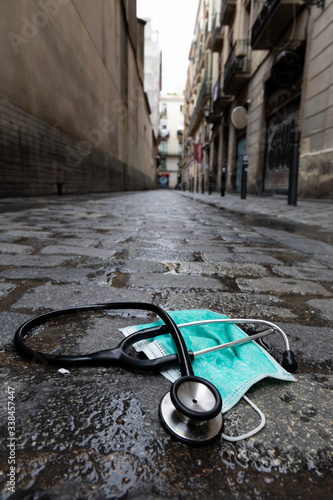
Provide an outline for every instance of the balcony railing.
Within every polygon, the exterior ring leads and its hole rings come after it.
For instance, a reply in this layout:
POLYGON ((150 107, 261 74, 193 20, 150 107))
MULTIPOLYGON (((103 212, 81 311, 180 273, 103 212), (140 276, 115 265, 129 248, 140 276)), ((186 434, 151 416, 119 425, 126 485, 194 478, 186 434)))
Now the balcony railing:
POLYGON ((237 0, 222 0, 221 5, 220 17, 221 25, 230 25, 232 22, 235 13, 237 0))
POLYGON ((211 112, 208 119, 208 122, 212 123, 221 117, 221 114, 226 108, 230 103, 234 97, 225 94, 222 86, 223 82, 223 78, 221 74, 220 74, 215 84, 213 89, 212 100, 211 112))
POLYGON ((250 42, 247 40, 237 40, 233 46, 225 65, 224 74, 224 83, 223 87, 225 92, 228 94, 236 94, 241 88, 249 77, 251 68, 250 49, 250 42))
POLYGON ((212 21, 211 42, 211 47, 212 52, 221 52, 223 46, 224 36, 224 26, 220 26, 219 14, 216 14, 213 19, 212 21))
POLYGON ((211 41, 211 31, 209 28, 209 19, 206 19, 205 26, 205 50, 210 49, 211 41))
POLYGON ((266 0, 259 12, 252 27, 251 43, 253 50, 265 50, 273 48, 291 23, 294 18, 298 13, 300 9, 304 7, 305 3, 301 0, 266 0))
POLYGON ((195 132, 199 125, 203 115, 203 109, 207 101, 210 97, 211 93, 211 79, 206 78, 203 83, 200 90, 195 108, 192 114, 187 133, 190 137, 195 132))
POLYGON ((163 155, 167 155, 168 151, 168 145, 166 141, 162 141, 159 145, 159 148, 158 149, 160 154, 163 155))

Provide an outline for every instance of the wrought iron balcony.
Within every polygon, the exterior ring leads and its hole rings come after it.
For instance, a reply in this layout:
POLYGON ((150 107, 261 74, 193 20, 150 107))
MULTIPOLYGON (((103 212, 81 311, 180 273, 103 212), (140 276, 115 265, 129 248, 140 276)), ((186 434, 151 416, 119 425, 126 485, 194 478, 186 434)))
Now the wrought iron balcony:
POLYGON ((225 93, 235 95, 243 86, 250 76, 251 67, 250 50, 250 42, 247 40, 237 40, 233 46, 225 65, 224 72, 224 83, 223 88, 225 93))
POLYGON ((203 3, 204 14, 204 18, 208 18, 209 12, 209 0, 204 0, 203 3))
POLYGON ((205 48, 203 44, 200 44, 199 52, 198 57, 198 68, 199 72, 204 66, 205 64, 205 48))
POLYGON ((252 27, 251 43, 253 50, 268 50, 273 48, 292 22, 294 18, 305 5, 304 0, 266 0, 259 12, 252 27))
POLYGON ((230 26, 233 20, 236 8, 236 6, 237 0, 222 0, 221 4, 220 19, 221 25, 228 25, 230 26))
POLYGON ((222 86, 223 78, 221 74, 220 74, 217 81, 214 86, 212 97, 211 113, 210 114, 207 121, 211 124, 220 118, 223 112, 231 102, 233 99, 233 97, 225 94, 222 86))
POLYGON ((209 28, 209 21, 210 20, 206 19, 205 24, 205 48, 206 50, 210 49, 211 39, 211 31, 209 28))
POLYGON ((211 47, 212 52, 221 52, 223 47, 224 35, 224 26, 220 25, 219 15, 217 13, 216 15, 213 19, 212 25, 211 40, 211 47))
POLYGON ((203 116, 203 109, 207 101, 211 95, 211 84, 210 79, 205 79, 201 87, 198 97, 197 102, 190 121, 188 128, 187 135, 190 136, 194 134, 198 127, 200 123, 203 116))

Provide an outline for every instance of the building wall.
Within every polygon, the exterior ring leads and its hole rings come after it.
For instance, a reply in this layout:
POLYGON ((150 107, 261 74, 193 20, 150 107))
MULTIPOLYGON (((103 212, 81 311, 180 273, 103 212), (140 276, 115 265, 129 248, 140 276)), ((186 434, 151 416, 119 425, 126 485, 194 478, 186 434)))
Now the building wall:
POLYGON ((93 3, 88 0, 50 0, 9 2, 0 0, 2 40, 0 46, 0 60, 3 70, 0 82, 0 159, 1 163, 0 184, 0 196, 29 196, 45 194, 90 192, 151 188, 157 185, 153 155, 153 137, 149 114, 149 105, 143 89, 143 36, 144 24, 136 19, 135 1, 100 0, 93 3))
POLYGON ((153 31, 152 28, 150 19, 146 19, 145 32, 145 42, 144 71, 145 75, 144 82, 144 86, 147 93, 151 112, 151 119, 155 136, 156 138, 158 137, 160 116, 159 106, 159 102, 161 86, 161 52, 159 48, 158 31, 153 31))
POLYGON ((183 145, 182 142, 182 134, 180 137, 179 132, 183 133, 184 125, 184 100, 182 97, 175 95, 160 96, 160 124, 161 128, 160 147, 160 155, 162 162, 162 166, 160 167, 160 171, 169 174, 169 188, 175 188, 178 183, 178 179, 181 174, 182 154, 183 145), (163 139, 163 130, 168 132, 167 138, 163 139), (166 154, 162 153, 167 150, 166 154))
POLYGON ((312 196, 333 197, 333 46, 331 42, 333 38, 333 1, 327 0, 325 10, 318 9, 313 12, 309 26, 308 44, 306 66, 306 75, 303 86, 304 97, 303 104, 301 153, 300 154, 300 191, 306 195, 312 196))
POLYGON ((333 0, 327 0, 324 6, 308 5, 299 0, 263 2, 239 0, 200 0, 194 31, 194 37, 189 56, 190 61, 185 100, 184 163, 184 178, 191 189, 200 190, 202 183, 196 171, 204 175, 204 190, 212 180, 213 189, 221 190, 222 170, 226 168, 226 191, 240 191, 242 158, 245 153, 248 157, 247 191, 251 193, 274 192, 287 194, 291 163, 292 131, 295 126, 300 132, 298 195, 309 197, 333 198, 333 91, 333 51, 331 42, 333 34, 333 0), (301 78, 289 85, 281 85, 272 77, 272 69, 276 56, 283 50, 297 52, 303 68, 301 78), (253 29, 261 9, 269 11, 268 22, 262 30, 261 43, 254 42, 253 29), (240 129, 234 126, 232 118, 234 109, 239 106, 247 108, 247 125, 240 129), (195 157, 195 145, 200 143, 204 147, 203 164, 198 164, 195 157), (224 79, 230 70, 239 66, 243 68, 234 70, 235 77, 228 82, 224 79), (206 49, 205 64, 200 57, 199 47, 206 49), (202 94, 204 83, 210 91, 202 94), (204 114, 208 106, 209 114, 206 121, 204 114), (209 169, 204 168, 208 161, 209 169))

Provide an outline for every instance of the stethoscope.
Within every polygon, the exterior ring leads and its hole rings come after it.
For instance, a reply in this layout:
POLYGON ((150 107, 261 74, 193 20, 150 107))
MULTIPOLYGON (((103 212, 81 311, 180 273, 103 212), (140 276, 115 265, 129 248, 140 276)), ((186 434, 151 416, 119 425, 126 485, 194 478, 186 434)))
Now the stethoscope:
POLYGON ((138 302, 126 302, 124 303, 107 303, 75 307, 57 310, 42 314, 27 321, 19 327, 15 334, 14 339, 15 346, 20 354, 32 360, 47 364, 66 366, 80 365, 117 366, 138 372, 159 372, 174 366, 179 366, 181 375, 172 385, 169 392, 164 395, 159 406, 159 415, 163 425, 170 434, 178 440, 187 444, 201 445, 210 443, 221 435, 223 422, 222 413, 222 399, 220 393, 211 382, 195 375, 191 364, 195 357, 218 350, 227 348, 261 338, 277 331, 283 338, 285 345, 282 365, 288 372, 296 372, 297 366, 294 353, 290 350, 288 338, 280 328, 272 323, 263 320, 243 319, 215 319, 191 322, 177 325, 167 312, 160 307, 152 304, 138 302), (24 340, 31 329, 42 325, 51 320, 59 317, 82 313, 96 312, 110 310, 143 310, 155 313, 165 323, 157 327, 147 328, 138 331, 125 338, 114 348, 76 356, 55 355, 42 353, 28 347, 24 340), (188 351, 184 340, 179 328, 194 325, 207 323, 238 323, 263 324, 269 329, 251 335, 256 330, 247 331, 251 336, 205 349, 196 352, 188 351), (136 358, 127 353, 135 343, 170 333, 175 343, 177 353, 150 360, 136 358))

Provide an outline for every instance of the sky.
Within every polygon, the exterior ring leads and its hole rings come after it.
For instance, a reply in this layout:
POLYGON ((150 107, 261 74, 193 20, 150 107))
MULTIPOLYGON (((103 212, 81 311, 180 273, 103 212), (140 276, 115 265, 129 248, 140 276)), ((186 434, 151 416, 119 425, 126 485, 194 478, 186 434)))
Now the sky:
POLYGON ((137 0, 137 17, 142 18, 150 18, 152 21, 152 29, 159 32, 159 46, 162 53, 162 94, 173 93, 175 92, 180 93, 185 89, 187 74, 187 70, 189 62, 188 58, 191 44, 193 37, 195 22, 199 0, 137 0))

